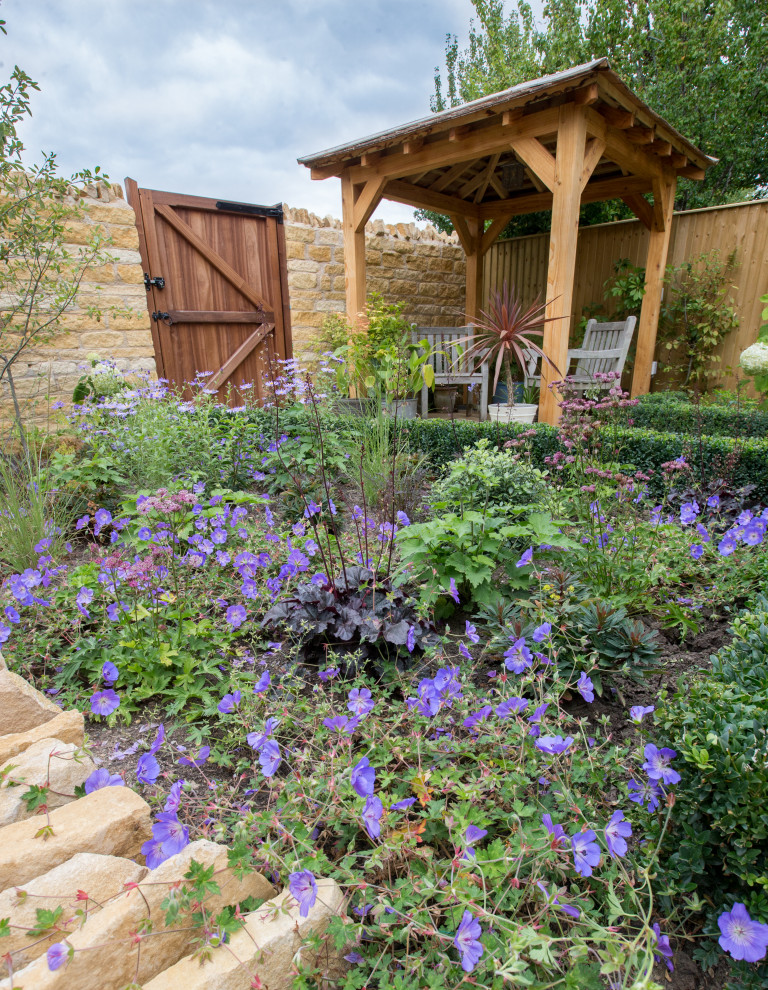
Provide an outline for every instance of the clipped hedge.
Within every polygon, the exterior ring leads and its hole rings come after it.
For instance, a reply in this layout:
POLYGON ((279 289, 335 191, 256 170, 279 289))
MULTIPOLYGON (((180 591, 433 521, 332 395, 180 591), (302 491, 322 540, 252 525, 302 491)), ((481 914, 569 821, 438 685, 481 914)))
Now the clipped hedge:
MULTIPOLYGON (((701 678, 680 678, 675 694, 655 715, 665 743, 675 749, 678 755, 675 765, 682 779, 675 789, 675 803, 669 831, 662 847, 662 878, 671 893, 705 891, 710 904, 707 929, 716 933, 716 918, 721 911, 730 909, 736 900, 745 903, 753 919, 768 923, 768 816, 765 812, 768 774, 768 599, 761 596, 733 622, 733 639, 712 657, 712 670, 701 678)), ((763 962, 757 975, 768 980, 768 962, 763 962)))
POLYGON ((638 405, 626 411, 628 424, 638 428, 694 434, 700 433, 709 436, 768 438, 768 412, 756 410, 739 410, 717 405, 695 405, 680 393, 656 393, 641 398, 638 405))
MULTIPOLYGON (((738 445, 741 455, 734 471, 735 485, 755 484, 754 500, 768 504, 768 439, 746 438, 741 440, 720 436, 697 437, 689 434, 663 432, 626 426, 618 430, 623 462, 646 472, 652 470, 660 476, 662 464, 687 454, 696 477, 704 474, 706 481, 715 476, 719 466, 738 445)), ((545 424, 534 425, 482 423, 470 420, 418 419, 404 422, 403 427, 413 447, 427 454, 435 466, 444 466, 467 446, 474 446, 481 437, 488 437, 492 442, 500 445, 526 431, 534 430, 530 441, 534 466, 545 468, 544 458, 558 450, 557 430, 545 424)), ((662 479, 658 476, 655 484, 660 485, 662 479)))

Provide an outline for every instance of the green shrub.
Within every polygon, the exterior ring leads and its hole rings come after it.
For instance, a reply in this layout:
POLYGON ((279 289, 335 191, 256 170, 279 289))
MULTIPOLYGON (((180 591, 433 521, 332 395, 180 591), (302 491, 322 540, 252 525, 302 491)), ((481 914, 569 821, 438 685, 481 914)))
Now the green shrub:
MULTIPOLYGON (((688 454, 695 478, 709 479, 721 466, 723 461, 738 448, 741 454, 733 470, 733 482, 738 487, 752 482, 757 486, 752 495, 756 501, 768 502, 768 439, 749 437, 742 440, 719 436, 696 437, 686 433, 671 433, 631 427, 618 428, 616 439, 623 462, 645 472, 654 471, 656 475, 651 484, 652 491, 660 491, 662 482, 660 475, 662 464, 688 454)), ((461 455, 465 447, 476 445, 484 436, 500 448, 506 440, 518 438, 530 430, 530 450, 532 464, 541 469, 546 468, 545 457, 559 450, 556 428, 546 425, 499 424, 487 422, 418 419, 404 422, 403 429, 409 438, 412 449, 425 452, 436 466, 440 466, 461 455)))
POLYGON ((466 447, 462 455, 449 463, 446 475, 433 486, 429 499, 430 504, 443 503, 449 511, 460 511, 465 508, 481 510, 485 507, 524 506, 540 503, 546 491, 546 485, 542 472, 521 460, 515 460, 512 452, 493 447, 488 437, 482 437, 474 447, 466 447))
POLYGON ((634 427, 694 434, 701 433, 708 436, 745 437, 765 438, 768 434, 768 413, 752 409, 738 409, 717 404, 695 405, 681 393, 657 393, 643 397, 637 406, 627 410, 627 421, 634 427))
MULTIPOLYGON (((683 761, 672 823, 664 845, 663 865, 667 896, 704 890, 712 907, 704 931, 715 934, 717 915, 739 901, 745 903, 753 919, 768 923, 768 817, 765 812, 768 778, 768 599, 760 597, 752 609, 742 613, 733 625, 733 640, 712 658, 712 672, 701 678, 680 680, 677 691, 657 716, 669 743, 683 761)), ((762 964, 761 975, 768 979, 768 965, 762 964)))

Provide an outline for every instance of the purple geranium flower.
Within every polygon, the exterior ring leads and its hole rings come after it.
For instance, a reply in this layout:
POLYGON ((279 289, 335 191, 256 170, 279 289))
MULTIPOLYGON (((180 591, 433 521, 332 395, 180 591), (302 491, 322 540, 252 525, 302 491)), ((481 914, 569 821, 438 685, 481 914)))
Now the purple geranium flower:
POLYGON ((60 942, 52 945, 47 949, 46 958, 48 967, 50 971, 56 971, 69 959, 70 955, 73 951, 65 942, 60 942))
POLYGON ((616 857, 620 857, 626 855, 627 849, 627 844, 626 839, 632 835, 632 828, 630 823, 625 819, 623 811, 617 810, 613 814, 605 831, 606 842, 611 856, 616 857))
POLYGON ((189 832, 187 827, 180 822, 175 812, 165 811, 157 814, 155 823, 152 830, 154 838, 162 844, 163 853, 167 856, 175 855, 183 850, 189 843, 189 832))
POLYGON ((696 560, 700 559, 704 552, 703 546, 699 544, 693 544, 690 548, 690 556, 696 560))
POLYGON ((408 630, 406 641, 406 646, 410 654, 415 647, 416 643, 416 637, 417 631, 415 626, 411 625, 408 630))
POLYGON ((721 933, 718 941, 721 948, 735 959, 752 963, 764 959, 768 945, 768 925, 753 921, 750 917, 743 903, 735 903, 731 911, 722 913, 717 920, 721 933))
POLYGON ((661 785, 654 781, 649 781, 639 782, 633 779, 628 782, 629 800, 635 803, 646 805, 648 811, 653 812, 659 807, 659 800, 665 796, 665 792, 661 785))
POLYGON ((643 768, 651 780, 659 781, 665 786, 678 783, 681 779, 679 774, 669 766, 670 761, 677 755, 675 751, 666 747, 659 749, 653 744, 648 743, 644 749, 645 761, 643 768))
POLYGON ((634 722, 638 724, 641 722, 645 715, 651 714, 655 711, 655 707, 653 705, 649 706, 632 706, 629 711, 630 719, 634 722))
POLYGON ((551 838, 551 843, 552 847, 563 847, 567 845, 568 838, 562 825, 553 822, 550 814, 547 813, 542 816, 542 822, 544 826, 551 838))
POLYGON ((660 961, 664 960, 669 971, 671 972, 675 969, 672 962, 673 954, 669 941, 669 936, 661 934, 659 923, 654 923, 652 930, 656 940, 656 946, 658 954, 654 953, 655 961, 660 961))
POLYGON ((413 797, 408 797, 410 798, 403 799, 395 803, 390 806, 390 810, 404 810, 410 807, 415 803, 416 799, 413 797))
POLYGON ((373 794, 374 790, 376 774, 376 769, 370 766, 368 757, 364 757, 352 768, 351 775, 351 784, 356 793, 361 797, 366 797, 373 794))
POLYGON ((505 667, 516 674, 520 674, 531 666, 532 662, 532 654, 530 650, 526 645, 525 638, 522 637, 515 640, 512 646, 506 650, 504 654, 505 660, 505 667))
POLYGON ((585 702, 592 703, 594 700, 594 686, 592 680, 588 677, 586 673, 582 671, 576 687, 585 702))
POLYGON ((235 629, 240 627, 246 619, 246 609, 241 605, 233 605, 228 608, 225 616, 227 623, 235 629))
POLYGON ((536 739, 535 744, 536 748, 545 753, 551 755, 558 755, 563 753, 571 746, 574 741, 574 737, 568 736, 564 739, 561 735, 555 736, 543 736, 536 739))
POLYGON ((317 899, 317 884, 314 876, 308 869, 303 871, 291 873, 289 877, 289 891, 299 904, 301 917, 307 917, 311 908, 313 907, 317 899))
POLYGON ((263 743, 260 749, 259 758, 259 762, 263 773, 265 777, 270 777, 274 775, 281 761, 281 755, 278 743, 273 739, 267 739, 263 743))
POLYGON ((474 825, 469 825, 464 832, 465 847, 463 859, 470 859, 475 857, 475 853, 474 844, 478 842, 488 834, 487 830, 482 829, 474 825))
POLYGON ((349 693, 347 707, 350 712, 355 715, 362 716, 366 715, 371 712, 374 707, 374 703, 370 690, 366 688, 360 689, 352 689, 349 693))
POLYGON ((465 634, 467 638, 471 642, 475 644, 479 643, 480 638, 478 634, 474 625, 467 620, 465 622, 465 634))
POLYGON ((528 706, 528 700, 516 696, 508 699, 498 705, 495 710, 496 716, 501 719, 509 718, 510 714, 523 712, 528 706))
POLYGON ((449 596, 454 600, 457 605, 460 601, 455 579, 451 577, 448 592, 449 596))
POLYGON ((547 622, 544 622, 535 629, 532 635, 533 642, 539 643, 543 642, 551 633, 551 623, 547 622))
POLYGON ((76 605, 81 614, 87 618, 90 616, 86 606, 93 600, 94 594, 93 590, 87 587, 80 587, 76 596, 76 605))
POLYGON ((111 685, 115 683, 119 676, 119 671, 117 666, 110 661, 105 661, 102 668, 102 678, 106 684, 111 685))
POLYGON ((10 626, 0 623, 0 644, 7 642, 11 634, 11 630, 10 626))
POLYGON ((479 940, 482 934, 481 926, 468 910, 465 910, 454 939, 454 945, 459 952, 462 969, 466 972, 472 972, 483 954, 484 948, 479 940))
POLYGON ((199 767, 206 762, 210 754, 210 746, 202 746, 194 757, 181 757, 178 761, 179 765, 199 767))
POLYGON ((124 786, 124 782, 121 776, 117 774, 112 774, 104 767, 94 770, 86 780, 84 784, 85 793, 89 794, 104 787, 111 786, 124 786))
POLYGON ((380 821, 383 814, 383 805, 381 800, 377 796, 371 795, 367 796, 362 816, 363 822, 370 837, 373 838, 378 838, 381 830, 380 821))
POLYGON ((157 779, 160 773, 160 768, 157 760, 153 753, 147 752, 140 757, 137 763, 136 772, 137 778, 141 783, 148 784, 154 783, 157 779))
POLYGON ((91 698, 91 710, 94 714, 107 716, 114 712, 120 705, 120 697, 113 689, 109 689, 95 693, 91 698))
POLYGON ((574 867, 577 873, 584 877, 592 876, 592 868, 598 865, 600 860, 600 850, 595 840, 596 836, 593 830, 575 832, 571 837, 571 843, 574 860, 574 867))
POLYGON ((533 548, 529 548, 529 549, 525 551, 521 557, 516 563, 515 567, 519 568, 530 565, 532 563, 533 555, 533 548))
POLYGON ((220 713, 225 714, 230 714, 239 706, 241 699, 241 692, 237 690, 231 693, 225 694, 217 706, 220 713))
POLYGON ((358 727, 360 720, 360 716, 355 716, 351 718, 341 715, 330 718, 323 718, 323 725, 330 730, 345 734, 351 735, 358 727))
POLYGON ((179 808, 184 785, 185 781, 183 779, 175 782, 171 788, 163 810, 166 812, 177 812, 179 808))
POLYGON ((97 510, 94 517, 95 523, 94 533, 98 536, 102 529, 109 525, 112 521, 112 514, 107 510, 102 508, 97 510))

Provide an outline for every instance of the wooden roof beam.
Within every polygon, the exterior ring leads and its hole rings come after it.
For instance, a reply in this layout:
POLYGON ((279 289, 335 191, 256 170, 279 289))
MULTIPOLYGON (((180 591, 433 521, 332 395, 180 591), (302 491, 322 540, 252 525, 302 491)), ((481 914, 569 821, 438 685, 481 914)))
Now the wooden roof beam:
POLYGON ((428 209, 449 215, 457 214, 474 218, 478 217, 478 207, 460 198, 439 193, 399 180, 389 180, 383 188, 382 197, 397 202, 423 209, 428 209))
POLYGON ((605 141, 605 155, 623 169, 627 169, 632 174, 645 176, 649 178, 661 176, 664 171, 661 161, 658 157, 646 154, 628 140, 625 133, 607 125, 603 117, 591 108, 587 108, 583 111, 587 117, 587 129, 590 134, 605 141))
POLYGON ((375 173, 393 179, 415 173, 424 168, 439 168, 456 164, 463 161, 468 163, 498 151, 507 150, 511 138, 526 137, 540 137, 557 132, 558 109, 554 108, 526 116, 509 127, 499 124, 473 129, 462 138, 446 139, 426 144, 422 150, 412 155, 397 153, 385 155, 367 171, 365 166, 351 166, 349 173, 353 183, 365 181, 375 173))
POLYGON ((697 181, 702 181, 705 177, 706 174, 704 170, 695 166, 687 166, 682 168, 678 168, 677 171, 678 176, 685 177, 697 181))
POLYGON ((623 201, 648 230, 653 229, 654 219, 654 213, 653 206, 640 194, 634 194, 621 197, 623 201))
POLYGON ((635 125, 626 131, 626 137, 633 145, 647 145, 652 144, 655 139, 654 129, 648 127, 635 125))
POLYGON ((435 192, 441 192, 449 185, 463 174, 472 163, 464 162, 460 162, 446 171, 442 176, 432 183, 429 189, 435 192))
POLYGON ((588 85, 575 90, 573 93, 573 102, 578 106, 587 106, 592 105, 598 101, 599 95, 599 87, 597 81, 588 85))
POLYGON ((598 111, 612 127, 624 130, 631 128, 635 125, 635 114, 629 111, 604 104, 597 108, 598 111))
POLYGON ((491 156, 488 164, 483 174, 482 180, 475 194, 474 201, 476 204, 481 202, 490 182, 490 180, 494 173, 501 154, 497 152, 491 156))
MULTIPOLYGON (((652 191, 651 179, 641 176, 618 176, 607 179, 597 179, 587 184, 582 193, 581 204, 621 198, 625 195, 630 195, 652 191)), ((493 202, 484 203, 478 208, 481 219, 486 220, 506 215, 508 217, 552 209, 552 193, 546 192, 528 194, 493 202)))
POLYGON ((514 138, 510 144, 513 151, 538 177, 550 192, 554 189, 555 179, 555 159, 536 137, 523 138, 514 138))
POLYGON ((324 180, 331 177, 339 176, 344 168, 344 164, 342 163, 315 167, 310 168, 310 175, 312 180, 324 180))

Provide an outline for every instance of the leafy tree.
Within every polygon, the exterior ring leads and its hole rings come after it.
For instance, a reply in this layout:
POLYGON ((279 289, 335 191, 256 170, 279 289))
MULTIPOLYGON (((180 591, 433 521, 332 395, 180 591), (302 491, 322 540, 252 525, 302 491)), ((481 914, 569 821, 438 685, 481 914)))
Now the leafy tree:
MULTIPOLYGON (((34 345, 49 341, 63 329, 63 317, 75 304, 81 282, 88 268, 111 260, 102 252, 106 241, 99 227, 94 224, 85 243, 75 249, 67 246, 67 230, 71 224, 86 219, 78 188, 98 179, 106 179, 98 169, 80 171, 66 178, 58 175, 55 153, 45 154, 39 164, 28 164, 23 160, 24 146, 18 134, 18 126, 30 113, 30 97, 37 84, 17 66, 9 82, 0 87, 0 386, 9 390, 20 435, 25 445, 21 404, 13 373, 14 366, 34 345)), ((89 306, 90 314, 98 317, 98 309, 89 306)))
MULTIPOLYGON (((768 130, 765 125, 765 109, 768 102, 768 18, 763 0, 546 0, 542 25, 536 24, 527 0, 515 0, 508 11, 503 0, 472 0, 477 18, 470 23, 468 48, 460 50, 455 36, 447 36, 445 74, 437 67, 431 107, 435 112, 604 55, 636 94, 704 152, 720 159, 702 183, 683 179, 679 183, 675 206, 679 209, 721 204, 764 194, 768 180, 768 130)), ((631 215, 623 204, 592 204, 582 211, 582 222, 594 223, 631 215)), ((510 234, 548 228, 549 214, 514 219, 508 230, 510 234)))

